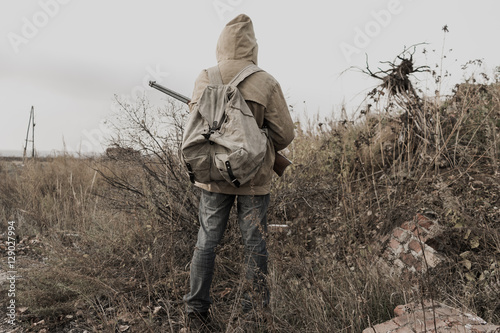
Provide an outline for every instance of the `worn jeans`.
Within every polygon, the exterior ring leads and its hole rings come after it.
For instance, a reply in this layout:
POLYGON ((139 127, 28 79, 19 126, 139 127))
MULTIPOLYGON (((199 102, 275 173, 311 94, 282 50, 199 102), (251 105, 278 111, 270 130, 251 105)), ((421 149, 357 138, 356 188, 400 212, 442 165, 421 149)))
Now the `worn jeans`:
MULTIPOLYGON (((202 189, 199 208, 200 227, 190 269, 190 292, 183 297, 187 307, 187 312, 207 312, 212 302, 210 295, 210 288, 212 281, 216 254, 215 249, 222 239, 234 201, 237 200, 238 222, 245 248, 246 278, 253 288, 253 295, 258 294, 262 306, 266 306, 269 301, 269 293, 266 282, 268 253, 266 248, 266 244, 263 234, 267 232, 267 212, 270 195, 253 196, 249 195, 232 195, 210 192, 202 189)), ((257 299, 249 295, 244 295, 243 310, 257 306, 252 299, 257 299)))

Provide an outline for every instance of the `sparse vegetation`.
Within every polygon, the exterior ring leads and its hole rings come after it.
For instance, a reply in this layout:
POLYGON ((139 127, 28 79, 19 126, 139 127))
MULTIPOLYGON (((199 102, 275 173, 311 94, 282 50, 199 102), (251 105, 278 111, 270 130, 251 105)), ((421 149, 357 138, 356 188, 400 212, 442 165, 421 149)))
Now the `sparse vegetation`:
MULTIPOLYGON (((414 67, 409 53, 403 53, 387 70, 376 73, 383 83, 369 94, 366 109, 356 118, 316 122, 309 125, 297 124, 297 136, 287 154, 295 162, 284 176, 274 183, 268 223, 289 224, 289 232, 268 234, 272 301, 270 313, 254 313, 252 331, 295 332, 360 332, 365 328, 390 318, 395 305, 431 298, 453 305, 470 309, 489 322, 500 324, 500 183, 498 169, 500 154, 500 85, 498 81, 474 78, 456 86, 451 96, 431 99, 422 95, 411 81, 411 70, 399 71, 414 67), (446 231, 438 241, 447 261, 424 276, 391 276, 374 265, 382 247, 378 241, 395 227, 422 211, 432 212, 446 231)), ((21 168, 6 160, 0 164, 0 214, 3 221, 16 220, 20 239, 31 246, 25 251, 34 258, 47 257, 37 265, 24 266, 18 285, 18 303, 27 308, 18 318, 27 332, 39 332, 42 327, 51 332, 63 332, 63 328, 77 327, 93 332, 177 332, 184 322, 182 297, 188 290, 189 263, 197 232, 197 190, 190 184, 178 160, 177 150, 185 112, 176 103, 156 111, 142 101, 134 105, 122 104, 124 118, 117 125, 117 134, 104 157, 90 159, 60 156, 44 161, 31 161, 21 168), (159 125, 169 123, 168 131, 159 125)), ((251 323, 239 313, 239 299, 243 285, 241 274, 242 253, 237 226, 232 223, 218 252, 213 290, 214 304, 212 311, 215 327, 220 331, 232 332, 251 323)))

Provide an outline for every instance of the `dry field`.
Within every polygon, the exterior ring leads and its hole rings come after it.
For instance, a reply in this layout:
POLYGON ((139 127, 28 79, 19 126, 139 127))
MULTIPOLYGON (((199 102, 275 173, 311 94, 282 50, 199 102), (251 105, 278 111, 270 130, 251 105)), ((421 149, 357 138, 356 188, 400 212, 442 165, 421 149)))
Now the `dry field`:
MULTIPOLYGON (((500 154, 500 91, 498 83, 465 83, 457 86, 453 94, 437 102, 420 97, 399 74, 397 67, 371 95, 373 106, 354 119, 313 121, 309 124, 297 124, 295 141, 285 154, 295 162, 285 175, 274 182, 268 223, 289 225, 288 232, 269 233, 271 304, 269 312, 242 316, 238 306, 245 284, 242 278, 242 248, 237 227, 232 219, 218 253, 213 291, 214 303, 212 315, 215 332, 357 332, 391 318, 396 305, 431 299, 453 306, 470 309, 487 321, 500 325, 500 180, 498 166, 500 154), (396 226, 423 211, 432 211, 446 230, 440 241, 440 251, 446 255, 445 263, 425 274, 392 276, 373 264, 380 255, 380 240, 396 226)), ((178 134, 182 129, 175 103, 162 110, 151 110, 144 102, 136 105, 123 105, 126 127, 107 154, 93 159, 58 156, 43 161, 33 160, 22 166, 12 161, 0 161, 0 213, 2 244, 6 244, 9 221, 14 221, 17 240, 16 263, 19 273, 16 282, 16 332, 178 332, 184 322, 182 297, 188 290, 189 265, 197 231, 197 189, 191 186, 177 158, 178 134), (150 119, 163 119, 176 129, 162 136, 158 123, 150 119)), ((2 283, 0 304, 7 304, 9 283, 2 283)), ((4 272, 8 270, 5 254, 1 266, 4 272)))

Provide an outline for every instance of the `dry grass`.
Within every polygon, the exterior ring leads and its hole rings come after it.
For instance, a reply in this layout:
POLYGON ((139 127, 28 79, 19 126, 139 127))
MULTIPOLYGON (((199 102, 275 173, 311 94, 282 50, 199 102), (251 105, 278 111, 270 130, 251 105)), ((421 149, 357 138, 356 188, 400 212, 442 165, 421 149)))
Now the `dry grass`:
MULTIPOLYGON (((268 234, 270 259, 271 313, 255 313, 251 319, 241 316, 238 306, 242 288, 242 249, 236 224, 231 222, 218 253, 213 291, 214 303, 212 311, 216 330, 229 332, 253 325, 248 331, 299 332, 360 332, 366 327, 389 319, 396 305, 431 297, 439 301, 466 307, 493 323, 500 323, 500 184, 498 176, 500 91, 498 84, 463 84, 444 102, 423 102, 402 105, 389 112, 372 112, 353 122, 330 121, 305 127, 298 125, 297 137, 288 153, 295 163, 283 177, 274 183, 268 223, 289 224, 289 233, 268 234), (440 242, 448 261, 427 277, 392 277, 373 264, 380 253, 379 238, 421 210, 432 210, 447 230, 440 242), (415 129, 410 115, 419 113, 433 128, 415 129)), ((145 103, 134 106, 124 105, 132 133, 115 140, 114 149, 100 159, 82 159, 64 156, 13 168, 9 161, 0 164, 0 214, 3 220, 17 220, 20 239, 38 237, 42 243, 27 255, 47 257, 42 266, 23 268, 24 278, 18 282, 19 303, 28 308, 19 319, 27 331, 39 332, 40 328, 31 324, 42 320, 49 332, 63 332, 63 328, 78 327, 89 331, 176 332, 184 322, 182 297, 188 290, 189 263, 197 231, 197 193, 186 178, 177 160, 177 136, 159 138, 141 116, 159 111, 165 119, 173 109, 151 111, 145 103)))

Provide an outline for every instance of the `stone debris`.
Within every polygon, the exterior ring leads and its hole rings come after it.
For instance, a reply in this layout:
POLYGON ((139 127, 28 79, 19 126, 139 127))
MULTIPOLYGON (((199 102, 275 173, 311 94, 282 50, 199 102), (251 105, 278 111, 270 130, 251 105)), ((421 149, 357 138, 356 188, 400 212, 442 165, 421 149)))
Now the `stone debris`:
POLYGON ((400 226, 395 228, 390 236, 389 235, 387 246, 381 257, 379 262, 384 268, 388 268, 392 274, 400 274, 404 272, 417 273, 423 273, 429 268, 435 268, 443 259, 433 247, 431 240, 438 236, 442 233, 442 229, 438 222, 427 217, 421 214, 417 214, 413 220, 405 222, 400 226))
POLYGON ((386 322, 365 329, 362 333, 437 333, 445 332, 470 333, 500 333, 500 326, 498 326, 486 323, 483 319, 471 313, 466 312, 453 308, 441 303, 435 302, 433 306, 431 301, 426 301, 423 305, 416 303, 412 303, 397 306, 394 311, 396 317, 386 322))
MULTIPOLYGON (((445 257, 438 252, 437 246, 439 242, 435 241, 442 235, 444 228, 440 226, 437 220, 427 217, 435 214, 417 214, 411 221, 407 221, 393 229, 391 233, 382 240, 383 245, 382 254, 377 262, 381 270, 397 276, 408 274, 420 275, 430 269, 434 268, 444 261, 445 257)), ((476 315, 453 308, 435 301, 433 307, 431 301, 426 301, 423 306, 418 303, 412 303, 397 306, 394 311, 396 317, 388 321, 363 330, 363 333, 436 333, 444 332, 469 333, 500 333, 500 326, 489 324, 476 315)))

